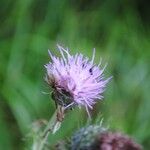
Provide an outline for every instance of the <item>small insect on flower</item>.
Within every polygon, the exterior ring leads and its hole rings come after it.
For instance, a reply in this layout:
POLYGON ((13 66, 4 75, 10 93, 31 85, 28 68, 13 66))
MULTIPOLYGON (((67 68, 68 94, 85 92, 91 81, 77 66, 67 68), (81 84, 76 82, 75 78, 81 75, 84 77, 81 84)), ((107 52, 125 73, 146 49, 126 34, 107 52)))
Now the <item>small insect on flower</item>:
POLYGON ((92 109, 92 107, 96 102, 98 99, 102 99, 103 98, 102 93, 104 92, 106 85, 112 77, 105 79, 103 73, 106 66, 100 69, 101 61, 97 66, 94 62, 95 52, 95 48, 93 51, 93 55, 91 60, 88 59, 90 58, 85 57, 81 54, 71 55, 68 49, 65 49, 59 45, 57 45, 59 51, 62 57, 60 58, 52 55, 50 51, 49 50, 49 54, 51 58, 51 62, 45 65, 47 71, 46 80, 48 84, 49 84, 53 91, 52 96, 56 104, 58 104, 66 108, 71 108, 76 105, 81 106, 85 106, 87 112, 90 117, 89 110, 89 108, 92 109))

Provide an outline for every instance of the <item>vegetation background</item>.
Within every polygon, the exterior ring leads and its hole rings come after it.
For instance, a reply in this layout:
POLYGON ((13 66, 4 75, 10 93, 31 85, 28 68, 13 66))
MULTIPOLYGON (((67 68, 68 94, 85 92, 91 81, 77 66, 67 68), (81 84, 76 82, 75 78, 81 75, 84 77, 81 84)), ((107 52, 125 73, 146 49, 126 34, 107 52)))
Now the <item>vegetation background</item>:
MULTIPOLYGON (((150 25, 149 1, 140 0, 64 0, 0 0, 0 7, 0 150, 15 150, 28 149, 28 141, 25 140, 33 121, 42 118, 48 120, 54 111, 55 107, 54 103, 51 99, 50 95, 43 94, 42 91, 49 92, 49 88, 43 79, 46 71, 44 66, 50 59, 48 55, 47 49, 51 49, 54 54, 59 55, 55 45, 58 43, 65 47, 69 47, 73 54, 80 52, 87 56, 91 57, 93 48, 96 48, 96 62, 98 63, 99 59, 103 57, 103 65, 108 61, 108 66, 105 72, 107 78, 112 74, 113 78, 105 92, 105 100, 96 105, 92 113, 93 121, 99 117, 105 118, 103 123, 116 130, 119 130, 132 136, 148 150, 150 147, 150 102, 149 98, 150 90, 150 25)), ((75 109, 74 111, 70 111, 67 115, 60 130, 54 135, 49 137, 49 142, 53 144, 60 140, 68 137, 78 128, 84 126, 87 116, 84 110, 75 109)))

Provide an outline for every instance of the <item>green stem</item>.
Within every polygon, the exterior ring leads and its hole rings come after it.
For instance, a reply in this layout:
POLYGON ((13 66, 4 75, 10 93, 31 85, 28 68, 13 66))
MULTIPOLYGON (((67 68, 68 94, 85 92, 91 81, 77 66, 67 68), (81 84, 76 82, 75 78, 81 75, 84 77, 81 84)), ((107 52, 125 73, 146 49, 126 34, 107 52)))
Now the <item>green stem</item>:
POLYGON ((36 137, 34 142, 33 145, 32 150, 43 150, 44 147, 46 143, 50 132, 53 134, 57 131, 58 131, 61 126, 61 122, 63 121, 64 117, 64 107, 58 105, 57 109, 56 110, 51 118, 48 123, 46 127, 43 132, 41 137, 36 137))

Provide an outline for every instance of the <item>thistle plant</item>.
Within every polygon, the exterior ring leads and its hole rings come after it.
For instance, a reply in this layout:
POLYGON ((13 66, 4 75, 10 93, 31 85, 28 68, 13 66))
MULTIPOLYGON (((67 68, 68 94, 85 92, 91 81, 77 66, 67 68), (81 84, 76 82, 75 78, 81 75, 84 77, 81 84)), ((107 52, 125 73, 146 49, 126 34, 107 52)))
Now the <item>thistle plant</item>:
POLYGON ((68 150, 142 150, 142 149, 141 145, 137 144, 132 138, 119 132, 113 132, 101 126, 97 125, 91 125, 86 127, 85 127, 75 132, 71 139, 70 145, 69 149, 65 149, 68 150))
POLYGON ((46 80, 48 84, 49 84, 53 91, 52 95, 54 100, 57 104, 61 106, 65 109, 73 107, 76 105, 79 106, 84 106, 89 116, 89 109, 92 109, 92 107, 96 102, 99 98, 99 100, 103 98, 102 93, 104 92, 106 85, 111 78, 104 79, 104 77, 103 73, 106 66, 101 69, 100 70, 101 61, 97 66, 94 62, 95 53, 95 49, 94 48, 93 53, 92 60, 89 60, 89 58, 85 57, 81 54, 72 55, 70 54, 68 49, 64 49, 64 48, 58 45, 58 48, 60 53, 62 57, 60 58, 52 55, 50 51, 49 50, 49 54, 50 56, 52 61, 45 65, 47 71, 46 80))
POLYGON ((103 99, 103 93, 107 84, 111 78, 112 77, 105 79, 103 73, 105 69, 105 65, 102 69, 101 66, 101 61, 97 66, 94 62, 95 54, 95 50, 94 48, 92 57, 91 61, 88 57, 85 57, 81 54, 71 55, 68 49, 65 49, 59 45, 57 45, 59 51, 61 55, 61 58, 53 55, 52 54, 50 50, 49 53, 51 60, 49 63, 45 65, 46 71, 47 71, 45 79, 52 91, 52 97, 56 105, 56 111, 53 116, 50 120, 45 130, 44 131, 40 141, 38 143, 39 150, 43 149, 43 147, 47 140, 47 138, 50 132, 54 133, 59 129, 66 113, 68 109, 74 108, 75 106, 84 107, 86 110, 89 117, 90 117, 89 109, 92 109, 94 104, 99 100, 103 99))
POLYGON ((78 150, 82 149, 86 150, 84 149, 88 150, 88 149, 90 150, 91 147, 93 147, 91 146, 95 144, 95 140, 96 141, 98 136, 103 133, 106 132, 107 129, 102 127, 98 125, 90 125, 86 127, 84 127, 75 132, 73 136, 71 137, 70 148, 72 150, 78 150))

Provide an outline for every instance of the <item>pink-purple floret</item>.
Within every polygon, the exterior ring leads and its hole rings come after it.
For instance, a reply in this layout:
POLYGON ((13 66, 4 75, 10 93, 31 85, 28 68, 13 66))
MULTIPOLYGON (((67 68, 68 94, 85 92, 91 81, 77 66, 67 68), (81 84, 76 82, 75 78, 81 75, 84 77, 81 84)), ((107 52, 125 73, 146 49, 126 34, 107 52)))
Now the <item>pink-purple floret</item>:
POLYGON ((87 111, 88 111, 88 107, 92 109, 92 107, 96 102, 98 99, 102 99, 103 98, 102 93, 104 92, 106 85, 112 77, 105 79, 103 73, 105 68, 104 66, 101 70, 100 68, 101 62, 97 66, 94 62, 95 52, 95 48, 93 51, 93 55, 91 60, 90 60, 86 57, 85 57, 81 54, 72 55, 70 54, 68 49, 64 49, 64 48, 58 45, 58 48, 62 57, 60 58, 52 55, 50 51, 49 50, 49 54, 50 56, 52 61, 45 65, 47 72, 48 78, 52 81, 50 82, 55 82, 56 86, 59 91, 61 87, 62 88, 69 92, 72 96, 73 100, 71 104, 76 104, 79 106, 85 106, 87 111))

